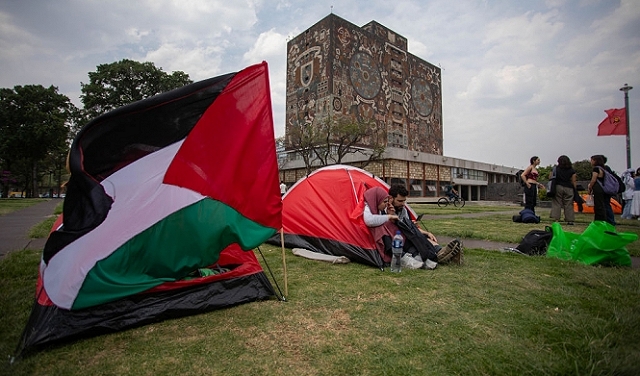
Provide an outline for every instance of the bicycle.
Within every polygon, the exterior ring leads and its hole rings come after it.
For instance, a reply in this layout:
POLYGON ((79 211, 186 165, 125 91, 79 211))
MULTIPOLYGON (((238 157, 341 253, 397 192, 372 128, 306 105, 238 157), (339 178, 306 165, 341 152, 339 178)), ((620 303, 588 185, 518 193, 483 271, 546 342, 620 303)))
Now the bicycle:
POLYGON ((451 203, 456 207, 460 207, 460 208, 464 207, 465 203, 464 199, 458 196, 455 196, 450 198, 446 197, 441 197, 437 202, 439 207, 446 207, 451 203))

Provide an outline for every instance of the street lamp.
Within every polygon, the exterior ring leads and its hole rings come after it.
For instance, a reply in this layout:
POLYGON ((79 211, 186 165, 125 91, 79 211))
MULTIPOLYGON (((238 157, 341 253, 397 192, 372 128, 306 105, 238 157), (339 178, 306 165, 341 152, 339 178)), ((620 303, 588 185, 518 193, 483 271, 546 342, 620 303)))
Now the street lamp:
POLYGON ((626 131, 626 141, 627 163, 627 169, 631 168, 630 138, 629 113, 628 92, 634 87, 628 86, 626 82, 623 87, 619 90, 624 92, 625 104, 626 131))

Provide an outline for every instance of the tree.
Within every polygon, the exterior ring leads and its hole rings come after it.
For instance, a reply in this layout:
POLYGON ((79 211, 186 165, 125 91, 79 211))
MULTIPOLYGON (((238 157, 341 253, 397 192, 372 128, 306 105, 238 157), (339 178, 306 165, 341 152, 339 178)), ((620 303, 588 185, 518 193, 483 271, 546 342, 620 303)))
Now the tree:
POLYGON ((363 164, 363 168, 373 161, 380 159, 385 150, 384 128, 373 121, 362 120, 352 121, 344 119, 336 120, 326 118, 322 123, 316 124, 306 122, 297 127, 290 127, 288 140, 290 148, 295 149, 305 163, 307 174, 311 172, 312 166, 323 166, 342 163, 345 157, 350 154, 360 154, 367 157, 363 164))
POLYGON ((121 61, 97 66, 96 72, 88 72, 90 82, 87 84, 81 83, 81 100, 84 106, 84 114, 86 118, 90 119, 127 104, 192 83, 188 75, 182 71, 178 71, 168 74, 150 62, 142 63, 126 59, 121 61))
POLYGON ((538 166, 538 168, 537 168, 539 176, 538 175, 538 180, 543 181, 547 181, 550 179, 554 165, 550 165, 545 167, 538 166))
MULTIPOLYGON (((0 156, 2 171, 8 171, 17 184, 21 184, 21 189, 27 192, 27 197, 36 197, 38 193, 38 183, 51 167, 48 157, 68 148, 69 132, 69 119, 76 108, 65 95, 59 94, 57 88, 53 86, 46 88, 41 85, 28 85, 24 86, 16 86, 12 89, 0 88, 0 156)), ((2 188, 5 195, 9 188, 6 184, 2 188)))
POLYGON ((295 150, 295 153, 301 157, 305 165, 307 175, 311 173, 314 163, 314 149, 318 138, 317 129, 309 122, 305 122, 289 128, 288 139, 288 147, 295 150))
POLYGON ((589 160, 581 160, 583 161, 579 161, 573 162, 573 167, 576 172, 578 182, 579 181, 586 181, 591 179, 592 174, 592 170, 593 168, 589 160))

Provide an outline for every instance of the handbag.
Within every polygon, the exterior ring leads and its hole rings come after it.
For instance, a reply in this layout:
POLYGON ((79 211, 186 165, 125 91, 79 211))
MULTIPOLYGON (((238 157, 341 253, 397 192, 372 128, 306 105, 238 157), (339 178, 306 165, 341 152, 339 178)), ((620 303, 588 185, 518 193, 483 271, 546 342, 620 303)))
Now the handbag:
POLYGON ((554 197, 556 193, 556 167, 554 167, 552 171, 552 174, 550 179, 548 183, 547 184, 547 191, 546 196, 549 197, 554 197))
POLYGON ((555 179, 551 179, 547 184, 547 191, 546 196, 549 197, 554 197, 556 193, 556 184, 555 179))
POLYGON ((585 203, 586 206, 593 207, 594 205, 594 199, 593 195, 588 195, 586 200, 585 203))

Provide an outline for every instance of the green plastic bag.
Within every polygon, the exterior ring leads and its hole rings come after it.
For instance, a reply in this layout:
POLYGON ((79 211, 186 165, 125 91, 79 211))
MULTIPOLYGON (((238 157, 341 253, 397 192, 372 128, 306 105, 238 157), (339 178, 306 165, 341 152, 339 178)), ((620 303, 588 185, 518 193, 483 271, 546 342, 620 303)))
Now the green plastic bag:
POLYGON ((618 233, 612 225, 603 221, 593 221, 585 230, 582 234, 578 234, 562 230, 561 225, 557 222, 552 224, 553 237, 547 250, 547 257, 554 257, 566 260, 573 260, 581 262, 588 265, 593 265, 597 264, 623 266, 631 266, 631 258, 625 247, 628 244, 638 239, 638 235, 633 233, 624 232, 618 233))

